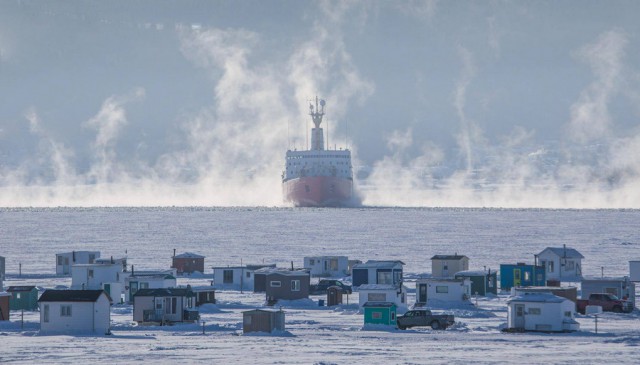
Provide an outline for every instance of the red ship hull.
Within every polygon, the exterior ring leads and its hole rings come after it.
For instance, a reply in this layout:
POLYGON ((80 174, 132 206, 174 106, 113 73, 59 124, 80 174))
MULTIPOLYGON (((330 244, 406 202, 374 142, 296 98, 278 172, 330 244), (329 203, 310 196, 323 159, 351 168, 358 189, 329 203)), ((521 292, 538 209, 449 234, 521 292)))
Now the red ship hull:
POLYGON ((349 204, 352 199, 353 189, 353 184, 352 180, 331 176, 308 176, 288 180, 283 182, 283 194, 285 201, 290 203, 297 207, 319 207, 344 206, 349 204))

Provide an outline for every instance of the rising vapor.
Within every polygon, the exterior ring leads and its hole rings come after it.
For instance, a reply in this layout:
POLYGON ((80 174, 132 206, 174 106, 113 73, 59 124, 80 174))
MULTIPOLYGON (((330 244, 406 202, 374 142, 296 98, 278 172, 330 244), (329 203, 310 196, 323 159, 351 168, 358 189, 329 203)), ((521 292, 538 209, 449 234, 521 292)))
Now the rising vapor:
MULTIPOLYGON (((31 181, 27 162, 14 170, 2 172, 0 206, 183 206, 282 205, 280 174, 282 170, 287 142, 287 128, 289 121, 307 121, 307 105, 303 102, 316 94, 327 95, 332 105, 332 128, 339 129, 333 122, 344 113, 353 98, 362 100, 372 92, 372 85, 360 76, 341 40, 340 24, 345 21, 345 13, 353 10, 351 6, 332 7, 326 4, 322 9, 326 16, 314 22, 313 38, 301 42, 293 49, 287 62, 282 64, 255 55, 260 49, 261 35, 244 29, 225 29, 177 26, 176 30, 180 38, 182 55, 210 76, 215 97, 211 104, 180 120, 182 133, 179 149, 162 154, 153 165, 128 156, 120 156, 116 148, 119 139, 132 122, 126 117, 129 103, 144 103, 145 89, 138 88, 127 94, 108 96, 95 116, 84 122, 84 126, 96 132, 91 148, 91 163, 87 172, 77 172, 71 169, 73 152, 58 143, 42 129, 35 111, 28 113, 27 118, 32 126, 32 131, 48 149, 43 154, 52 156, 47 163, 53 171, 53 175, 31 181)), ((292 137, 301 147, 305 131, 292 137)))
MULTIPOLYGON (((115 28, 129 35, 134 27, 143 41, 176 42, 163 56, 180 58, 157 69, 170 73, 182 63, 203 79, 210 92, 167 118, 176 130, 162 132, 161 150, 146 159, 126 151, 134 135, 132 131, 155 116, 140 115, 139 110, 166 111, 153 103, 172 103, 170 91, 166 100, 152 93, 158 89, 137 80, 111 86, 107 80, 94 105, 82 105, 81 117, 64 125, 68 128, 82 127, 82 133, 90 135, 86 147, 63 140, 48 105, 20 105, 18 111, 4 113, 0 133, 3 143, 22 130, 37 145, 13 165, 0 161, 0 206, 282 206, 281 176, 286 148, 304 148, 310 126, 306 101, 317 95, 326 99, 329 148, 350 147, 358 177, 355 183, 364 205, 381 206, 524 207, 561 208, 640 208, 640 128, 619 128, 618 103, 627 98, 638 116, 640 73, 633 68, 632 33, 616 28, 571 45, 564 55, 589 78, 566 97, 563 115, 549 115, 550 120, 563 119, 556 127, 565 132, 559 140, 535 141, 542 132, 533 124, 519 125, 513 108, 484 116, 477 110, 478 103, 487 109, 502 108, 477 101, 503 97, 486 80, 509 73, 487 68, 513 56, 514 50, 535 51, 513 46, 534 28, 535 5, 493 6, 486 15, 482 5, 465 12, 448 2, 410 0, 391 4, 351 1, 322 1, 301 9, 297 25, 269 30, 270 24, 234 21, 223 26, 212 20, 206 25, 163 24, 107 26, 101 21, 92 32, 107 39, 115 28), (427 118, 430 126, 449 126, 450 146, 426 130, 427 118), (474 23, 459 29, 455 13, 479 19, 486 32, 475 30, 474 23), (488 129, 497 113, 514 123, 495 134, 488 129), (345 134, 347 119, 350 135, 362 134, 368 146, 345 134), (419 76, 414 86, 406 75, 419 76)), ((0 26, 0 67, 22 70, 21 78, 32 78, 37 85, 42 74, 66 65, 65 50, 51 49, 52 63, 36 62, 24 71, 16 66, 31 60, 27 45, 0 26)), ((49 12, 45 6, 39 20, 69 27, 60 33, 64 38, 89 24, 49 12)), ((114 51, 134 45, 117 38, 103 49, 114 51)), ((79 79, 96 72, 90 66, 79 79)), ((118 55, 104 64, 118 64, 118 55)))
MULTIPOLYGON (((481 137, 482 133, 477 124, 469 121, 464 109, 467 92, 474 70, 470 54, 465 48, 460 51, 464 66, 461 76, 454 88, 454 105, 460 121, 461 130, 458 138, 459 144, 466 157, 465 169, 452 172, 447 178, 434 180, 432 174, 444 158, 439 150, 426 151, 434 157, 430 162, 428 156, 420 157, 428 162, 415 169, 415 163, 398 158, 397 148, 391 148, 392 154, 376 164, 367 184, 367 195, 363 203, 374 205, 467 207, 552 208, 631 208, 640 206, 640 161, 640 131, 636 128, 630 136, 614 137, 611 128, 613 121, 608 110, 611 99, 621 86, 625 69, 623 61, 627 39, 623 32, 613 30, 604 33, 576 53, 579 60, 589 64, 595 80, 584 89, 570 109, 571 118, 567 124, 567 138, 563 142, 562 155, 558 157, 549 156, 549 150, 533 144, 534 131, 516 127, 511 134, 502 137, 499 144, 490 144, 481 137), (594 153, 585 159, 585 151, 594 153)), ((396 131, 388 139, 389 146, 406 146, 412 143, 411 131, 396 131), (403 143, 397 143, 398 136, 402 136, 403 143)))

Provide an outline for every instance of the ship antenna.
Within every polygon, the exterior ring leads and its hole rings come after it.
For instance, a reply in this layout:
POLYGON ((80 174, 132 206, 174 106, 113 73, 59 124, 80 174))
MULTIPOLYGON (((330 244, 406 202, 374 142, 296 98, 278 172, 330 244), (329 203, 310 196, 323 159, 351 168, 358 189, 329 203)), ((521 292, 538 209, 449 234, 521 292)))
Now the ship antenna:
MULTIPOLYGON (((312 115, 312 121, 313 123, 314 108, 313 104, 313 100, 308 101, 310 102, 309 106, 310 112, 311 117, 312 115)), ((309 150, 309 131, 307 127, 306 132, 307 140, 307 144, 306 149, 309 150)))
POLYGON ((348 120, 345 120, 345 149, 348 149, 348 120))

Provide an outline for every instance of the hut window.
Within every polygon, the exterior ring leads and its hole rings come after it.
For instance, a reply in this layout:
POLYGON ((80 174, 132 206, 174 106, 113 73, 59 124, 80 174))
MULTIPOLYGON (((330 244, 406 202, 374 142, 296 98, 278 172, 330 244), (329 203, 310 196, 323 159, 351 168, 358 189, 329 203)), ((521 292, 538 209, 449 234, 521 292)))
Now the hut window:
POLYGON ((331 270, 338 270, 338 259, 331 259, 331 263, 328 265, 331 265, 331 270))
POLYGON ((402 282, 402 271, 394 271, 394 284, 402 282))
POLYGON ((547 271, 551 273, 555 272, 554 271, 554 263, 553 261, 549 261, 548 264, 548 269, 547 271))
POLYGON ((377 273, 377 277, 378 281, 377 284, 393 284, 392 279, 392 273, 390 272, 379 272, 377 273))
POLYGON ((568 260, 566 264, 566 270, 571 271, 575 270, 575 265, 574 261, 570 260, 568 260))
POLYGON ((488 286, 489 288, 493 288, 494 282, 493 284, 493 279, 491 276, 488 280, 488 286))
POLYGON ((448 286, 436 286, 436 293, 447 293, 449 292, 448 288, 449 290, 448 286))
POLYGON ((249 278, 251 277, 251 272, 246 272, 246 277, 249 278))
POLYGON ((539 308, 529 308, 528 313, 530 315, 540 315, 541 313, 541 309, 539 308))
POLYGON ((386 294, 384 293, 368 293, 367 297, 368 301, 376 302, 377 301, 386 301, 386 294))
POLYGON ((90 269, 89 271, 88 269, 88 276, 89 278, 93 278, 94 276, 94 270, 90 269))
POLYGON ((244 325, 249 326, 251 326, 252 322, 252 316, 250 315, 245 315, 244 318, 244 325))
POLYGON ((223 273, 223 283, 225 284, 229 284, 233 283, 233 270, 224 270, 223 273))
POLYGON ((291 283, 291 290, 294 291, 300 291, 300 280, 292 280, 291 283))
POLYGON ((529 282, 530 280, 530 272, 526 271, 524 273, 524 278, 525 282, 529 282))
POLYGON ((564 314, 565 317, 571 318, 572 316, 572 312, 570 311, 565 311, 564 314))
POLYGON ((63 305, 59 308, 61 308, 61 312, 60 316, 63 317, 71 317, 72 314, 71 305, 63 305))
POLYGON ((21 293, 16 293, 16 299, 21 299, 21 293))
POLYGON ((391 319, 392 321, 395 320, 395 312, 392 312, 391 315, 391 319))
POLYGON ((281 287, 281 281, 271 281, 270 284, 271 287, 281 287))
POLYGON ((63 261, 63 256, 57 256, 58 260, 58 265, 61 266, 63 265, 64 259, 63 261))

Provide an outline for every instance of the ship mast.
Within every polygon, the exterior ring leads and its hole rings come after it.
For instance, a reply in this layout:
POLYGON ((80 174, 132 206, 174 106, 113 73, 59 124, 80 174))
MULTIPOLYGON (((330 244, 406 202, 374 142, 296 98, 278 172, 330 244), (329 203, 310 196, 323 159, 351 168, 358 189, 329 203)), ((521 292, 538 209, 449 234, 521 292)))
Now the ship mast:
POLYGON ((310 103, 310 115, 315 126, 312 130, 312 141, 311 150, 324 150, 324 139, 323 130, 320 126, 324 113, 325 100, 319 100, 316 95, 315 102, 315 108, 313 103, 310 103))

